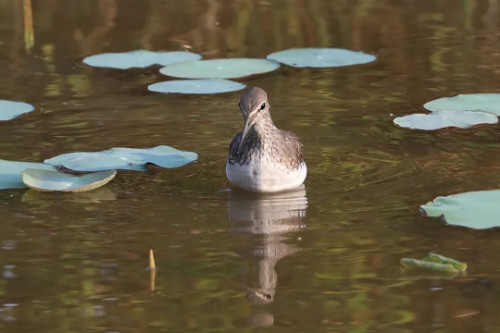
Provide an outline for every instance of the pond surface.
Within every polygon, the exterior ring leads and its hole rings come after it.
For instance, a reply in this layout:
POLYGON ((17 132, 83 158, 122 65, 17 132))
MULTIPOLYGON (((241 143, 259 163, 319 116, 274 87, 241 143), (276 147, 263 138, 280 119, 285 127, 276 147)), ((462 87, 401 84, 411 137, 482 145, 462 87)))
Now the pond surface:
POLYGON ((154 169, 144 173, 121 171, 107 187, 81 194, 51 194, 22 189, 0 191, 0 330, 7 332, 245 332, 272 325, 272 332, 498 332, 500 328, 500 233, 447 226, 441 220, 422 217, 417 207, 437 196, 476 190, 497 189, 500 185, 500 133, 496 124, 464 130, 412 131, 394 126, 393 117, 422 111, 424 102, 461 93, 499 92, 500 67, 500 0, 419 0, 201 1, 32 0, 33 40, 24 34, 26 1, 0 0, 0 98, 33 103, 36 111, 0 124, 1 159, 39 161, 67 152, 100 150, 116 147, 150 147, 164 144, 200 154, 197 162, 178 169, 154 169), (165 80, 156 67, 124 71, 86 67, 81 60, 91 54, 139 49, 162 50, 191 50, 208 58, 259 57, 290 47, 337 47, 377 54, 378 62, 360 66, 326 69, 300 69, 283 66, 279 71, 239 81, 267 89, 276 126, 294 131, 304 142, 309 173, 304 189, 283 195, 257 197, 231 191, 225 176, 225 161, 230 140, 243 126, 237 104, 240 92, 215 95, 165 95, 148 92, 147 85, 165 80), (399 262, 402 257, 422 258, 431 251, 468 263, 468 276, 452 279, 407 277, 400 272, 399 262), (157 268, 153 290, 148 265, 148 250, 154 248, 157 268))

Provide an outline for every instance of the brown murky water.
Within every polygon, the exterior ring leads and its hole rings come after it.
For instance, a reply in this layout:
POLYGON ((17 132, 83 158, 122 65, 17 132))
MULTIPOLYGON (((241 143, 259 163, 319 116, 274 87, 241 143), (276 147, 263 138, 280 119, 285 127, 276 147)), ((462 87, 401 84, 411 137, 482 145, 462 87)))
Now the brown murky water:
POLYGON ((401 129, 392 125, 392 117, 422 110, 422 104, 431 99, 463 93, 499 91, 500 73, 500 2, 496 0, 407 0, 216 1, 32 0, 34 45, 25 44, 23 1, 0 0, 0 98, 26 101, 38 106, 35 112, 0 124, 1 159, 39 161, 64 152, 100 150, 118 146, 147 147, 164 144, 199 153, 199 161, 183 168, 139 173, 122 171, 112 183, 98 191, 75 195, 44 194, 28 190, 0 190, 0 330, 6 332, 215 332, 254 331, 253 327, 273 326, 273 332, 397 332, 496 332, 500 330, 500 234, 496 231, 478 232, 444 225, 441 221, 420 217, 418 206, 439 195, 500 187, 500 133, 496 125, 462 131, 444 130, 430 133, 401 129), (304 46, 349 48, 379 55, 377 63, 338 69, 296 69, 283 66, 278 72, 243 80, 246 84, 267 89, 276 125, 297 132, 306 146, 309 175, 304 189, 282 196, 251 197, 229 191, 224 170, 228 143, 243 124, 236 104, 240 92, 208 96, 161 95, 147 92, 146 85, 166 79, 154 69, 123 71, 89 68, 81 64, 83 56, 108 51, 189 49, 209 57, 263 57, 272 51, 304 46), (424 257, 431 250, 469 263, 468 277, 453 279, 406 279, 399 270, 400 257, 424 257), (158 269, 153 293, 147 268, 148 249, 154 248, 158 269))

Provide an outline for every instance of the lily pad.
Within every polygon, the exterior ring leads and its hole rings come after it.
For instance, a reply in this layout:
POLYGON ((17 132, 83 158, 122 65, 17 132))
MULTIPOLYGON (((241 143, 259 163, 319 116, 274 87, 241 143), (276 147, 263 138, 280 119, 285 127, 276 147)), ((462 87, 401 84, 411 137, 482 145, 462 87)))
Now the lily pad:
POLYGON ((63 172, 37 169, 26 169, 21 173, 23 182, 30 188, 41 191, 77 192, 91 191, 100 187, 106 184, 114 178, 116 174, 116 170, 108 170, 90 173, 88 174, 77 176, 63 172))
POLYGON ((241 83, 223 79, 194 79, 192 80, 174 80, 155 83, 148 86, 148 90, 150 91, 162 93, 171 93, 194 94, 211 94, 229 92, 245 89, 246 85, 241 83))
POLYGON ((290 66, 302 68, 307 67, 319 68, 338 67, 349 66, 363 64, 372 62, 376 60, 376 56, 362 52, 348 50, 335 48, 294 48, 272 53, 267 56, 267 59, 271 59, 290 66))
POLYGON ((450 127, 456 127, 464 129, 473 126, 481 124, 493 124, 498 123, 498 117, 490 113, 474 111, 437 111, 427 114, 413 114, 394 118, 393 122, 397 125, 406 128, 424 130, 435 130, 450 127))
POLYGON ((68 169, 78 171, 96 171, 114 169, 121 169, 141 171, 147 170, 147 163, 151 163, 164 168, 174 168, 183 166, 194 161, 199 157, 195 152, 182 151, 168 146, 161 145, 155 147, 142 149, 130 148, 113 148, 108 150, 97 152, 78 152, 59 155, 44 161, 45 163, 57 166, 61 166, 68 169))
POLYGON ((500 116, 500 93, 481 93, 477 94, 462 94, 452 97, 445 97, 428 102, 424 104, 424 108, 433 111, 449 110, 452 111, 481 111, 486 112, 500 116))
POLYGON ((467 268, 467 264, 458 261, 435 253, 429 253, 428 256, 420 260, 408 258, 402 258, 400 262, 403 269, 408 270, 418 270, 429 271, 445 273, 464 273, 467 268))
POLYGON ((280 64, 274 61, 264 59, 250 58, 231 58, 229 59, 217 59, 194 61, 185 62, 162 68, 160 72, 165 75, 179 78, 196 79, 205 79, 218 78, 222 79, 239 78, 257 74, 267 73, 275 70, 279 68, 280 64))
POLYGON ((89 56, 83 59, 83 62, 88 65, 94 67, 122 69, 139 68, 145 68, 156 64, 166 66, 181 62, 190 61, 201 59, 201 55, 194 53, 182 51, 157 52, 145 50, 134 50, 134 51, 115 53, 106 53, 89 56))
POLYGON ((51 170, 55 171, 57 169, 53 166, 48 164, 41 163, 27 162, 23 162, 4 160, 0 160, 0 189, 19 188, 26 188, 26 185, 22 182, 21 172, 29 168, 33 168, 45 170, 51 170))
POLYGON ((25 113, 33 111, 36 108, 32 105, 27 103, 15 101, 4 100, 0 100, 0 121, 4 121, 13 119, 25 113))
POLYGON ((453 225, 461 226, 474 229, 486 229, 496 227, 500 227, 500 190, 491 190, 489 191, 480 191, 468 192, 442 197, 437 197, 432 201, 420 206, 421 210, 428 216, 433 217, 442 217, 446 223, 453 225))

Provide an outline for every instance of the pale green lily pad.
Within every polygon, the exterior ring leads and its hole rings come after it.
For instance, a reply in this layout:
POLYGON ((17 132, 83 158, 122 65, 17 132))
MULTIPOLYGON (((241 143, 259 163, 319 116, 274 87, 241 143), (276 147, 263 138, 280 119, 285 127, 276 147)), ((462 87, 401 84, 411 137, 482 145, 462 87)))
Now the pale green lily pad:
POLYGON ((428 102, 424 104, 424 108, 433 111, 449 110, 450 111, 482 111, 500 116, 500 93, 480 93, 478 94, 462 94, 452 97, 445 97, 428 102))
POLYGON ((437 197, 432 201, 420 206, 421 210, 428 216, 433 217, 442 217, 446 223, 453 225, 461 226, 474 229, 487 229, 496 227, 500 227, 500 190, 491 190, 489 191, 482 191, 468 192, 442 197, 437 197))
POLYGON ((165 75, 179 78, 196 79, 208 79, 217 78, 224 79, 239 78, 257 74, 267 73, 275 70, 279 68, 280 64, 274 61, 264 59, 248 58, 231 58, 229 59, 217 59, 194 61, 185 62, 162 68, 160 72, 165 75))
POLYGON ((145 50, 134 50, 134 51, 115 53, 106 53, 89 56, 83 59, 83 62, 88 65, 94 67, 122 69, 139 68, 145 68, 156 64, 166 66, 181 62, 190 61, 201 59, 201 55, 194 53, 182 51, 157 52, 145 50))
POLYGON ((155 83, 148 86, 148 90, 150 91, 162 93, 171 93, 194 94, 212 94, 236 91, 243 89, 247 86, 241 83, 223 79, 194 79, 192 80, 174 80, 155 83))
POLYGON ((120 169, 142 171, 147 170, 147 163, 151 163, 164 168, 174 168, 183 166, 194 161, 199 157, 195 152, 182 151, 168 146, 161 145, 155 147, 142 149, 130 148, 113 148, 108 150, 97 152, 79 152, 64 154, 45 160, 44 162, 55 166, 61 166, 68 169, 78 171, 96 171, 114 169, 120 169))
POLYGON ((362 52, 348 50, 335 48, 298 48, 294 49, 289 49, 269 54, 266 58, 294 67, 304 68, 305 67, 321 68, 349 66, 363 64, 372 62, 376 60, 376 56, 362 52))
POLYGON ((52 192, 56 191, 61 192, 81 192, 94 190, 106 184, 114 178, 116 174, 116 170, 108 170, 90 173, 78 176, 62 172, 37 169, 26 169, 21 174, 23 182, 29 187, 35 190, 52 192))
POLYGON ((0 121, 5 121, 13 119, 25 113, 33 111, 36 108, 32 105, 27 103, 15 101, 4 100, 0 100, 0 121))
POLYGON ((435 253, 429 253, 428 256, 420 260, 409 258, 402 258, 400 261, 402 268, 407 271, 430 271, 436 273, 450 274, 464 273, 467 269, 467 264, 458 261, 435 253))
POLYGON ((437 111, 427 114, 413 114, 394 118, 393 122, 398 126, 411 129, 428 130, 435 130, 450 127, 455 127, 465 129, 475 125, 486 124, 493 124, 498 123, 498 117, 490 113, 475 111, 437 111))
POLYGON ((26 185, 22 182, 21 172, 29 168, 33 168, 45 170, 51 170, 55 171, 57 169, 53 166, 48 164, 31 162, 24 162, 4 160, 0 160, 0 189, 19 188, 26 188, 26 185))

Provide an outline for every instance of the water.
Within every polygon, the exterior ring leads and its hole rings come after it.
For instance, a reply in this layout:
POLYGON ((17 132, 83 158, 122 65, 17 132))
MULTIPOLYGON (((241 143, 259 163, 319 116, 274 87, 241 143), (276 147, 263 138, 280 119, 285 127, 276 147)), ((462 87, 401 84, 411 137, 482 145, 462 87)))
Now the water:
POLYGON ((0 330, 11 332, 235 332, 270 326, 277 332, 415 331, 420 332, 494 332, 500 330, 500 276, 498 231, 481 232, 451 227, 436 219, 426 219, 419 214, 417 207, 439 195, 499 188, 499 131, 496 125, 465 130, 411 131, 393 126, 392 117, 422 111, 422 105, 431 99, 463 93, 497 92, 500 69, 500 5, 497 0, 323 1, 114 1, 32 0, 34 46, 25 45, 22 1, 0 0, 0 98, 26 101, 38 106, 35 112, 0 124, 1 159, 39 161, 64 152, 101 150, 113 147, 147 147, 164 144, 199 153, 199 161, 180 169, 152 170, 148 173, 120 172, 113 182, 98 191, 73 195, 39 193, 28 189, 0 191, 0 272, 0 330), (298 69, 283 67, 281 71, 241 81, 268 90, 274 123, 298 134, 305 144, 309 175, 304 189, 282 197, 250 197, 230 191, 224 172, 228 144, 243 125, 237 106, 238 93, 204 96, 161 95, 147 92, 146 85, 166 79, 156 69, 121 71, 89 68, 80 64, 83 56, 102 52, 138 49, 195 51, 207 57, 262 57, 275 50, 305 46, 347 48, 378 54, 377 63, 340 69, 298 69), (408 279, 398 270, 401 257, 423 258, 430 250, 469 263, 468 276, 456 279, 408 279), (148 249, 154 248, 158 269, 153 293, 148 269, 148 249))

